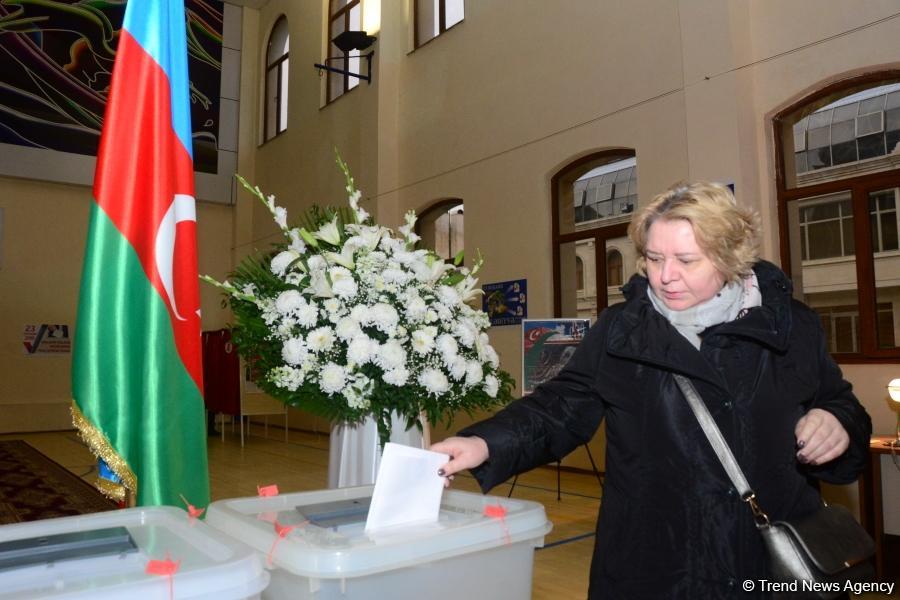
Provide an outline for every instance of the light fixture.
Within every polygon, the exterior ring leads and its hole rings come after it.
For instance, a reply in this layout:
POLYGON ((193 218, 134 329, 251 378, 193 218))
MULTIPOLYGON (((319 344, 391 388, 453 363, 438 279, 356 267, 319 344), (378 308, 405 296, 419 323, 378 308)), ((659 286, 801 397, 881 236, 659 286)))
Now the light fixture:
MULTIPOLYGON (((900 405, 900 378, 890 381, 887 388, 891 400, 900 405)), ((886 441, 884 444, 888 446, 896 447, 900 447, 900 406, 898 406, 897 417, 896 439, 890 441, 886 441)))
POLYGON ((348 54, 353 50, 364 51, 373 45, 377 38, 364 31, 353 31, 347 30, 339 34, 331 40, 334 45, 346 55, 340 56, 326 57, 325 64, 313 63, 319 72, 323 70, 364 80, 371 84, 371 61, 375 50, 372 50, 366 54, 358 54, 354 57, 348 54), (366 58, 366 74, 354 73, 346 69, 342 69, 328 65, 328 61, 349 59, 352 58, 366 58))

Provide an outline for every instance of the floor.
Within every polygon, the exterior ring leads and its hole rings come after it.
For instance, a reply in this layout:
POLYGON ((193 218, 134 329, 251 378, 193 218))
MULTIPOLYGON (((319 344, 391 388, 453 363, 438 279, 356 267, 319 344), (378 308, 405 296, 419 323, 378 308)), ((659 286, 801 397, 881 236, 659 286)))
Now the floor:
MULTIPOLYGON (((556 470, 544 468, 520 476, 514 492, 514 497, 543 503, 554 528, 545 538, 545 547, 534 554, 533 599, 585 598, 595 522, 600 502, 600 487, 592 474, 561 472, 561 500, 557 500, 556 470)), ((218 436, 209 438, 210 485, 212 500, 256 495, 257 486, 275 483, 282 492, 320 489, 327 486, 328 435, 291 431, 288 444, 284 442, 283 429, 254 426, 242 449, 238 434, 227 427, 224 441, 218 436)), ((44 433, 0 435, 0 439, 24 439, 43 453, 91 482, 96 472, 94 459, 73 431, 44 433)), ((454 489, 477 491, 476 483, 469 475, 459 475, 454 482, 454 489)), ((510 488, 508 483, 492 490, 493 495, 506 496, 510 488)), ((866 600, 887 599, 887 595, 865 594, 859 597, 866 600)))

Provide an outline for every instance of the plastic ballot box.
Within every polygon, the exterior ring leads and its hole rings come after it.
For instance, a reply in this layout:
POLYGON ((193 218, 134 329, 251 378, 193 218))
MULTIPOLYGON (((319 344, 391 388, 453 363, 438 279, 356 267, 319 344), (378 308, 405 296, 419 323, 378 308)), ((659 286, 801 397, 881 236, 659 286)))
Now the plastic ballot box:
POLYGON ((271 570, 272 580, 262 598, 279 599, 406 599, 453 600, 483 598, 530 599, 534 548, 543 546, 544 535, 552 529, 542 504, 457 491, 443 492, 438 522, 394 527, 369 534, 364 530, 373 485, 348 488, 216 501, 208 507, 208 523, 258 550, 271 570))
POLYGON ((148 507, 127 509, 77 516, 0 526, 0 600, 33 598, 93 600, 234 600, 258 598, 270 579, 257 552, 173 507, 148 507))

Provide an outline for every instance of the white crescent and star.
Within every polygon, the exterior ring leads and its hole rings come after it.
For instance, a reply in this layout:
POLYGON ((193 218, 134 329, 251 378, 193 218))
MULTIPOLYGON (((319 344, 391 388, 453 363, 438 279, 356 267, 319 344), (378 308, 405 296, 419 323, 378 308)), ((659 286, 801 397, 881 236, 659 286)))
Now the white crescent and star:
POLYGON ((194 198, 189 195, 175 194, 174 198, 162 220, 157 231, 155 241, 155 255, 157 271, 175 316, 179 320, 184 321, 188 320, 180 315, 176 302, 174 284, 174 255, 176 240, 176 228, 178 223, 186 221, 196 222, 196 211, 194 198))

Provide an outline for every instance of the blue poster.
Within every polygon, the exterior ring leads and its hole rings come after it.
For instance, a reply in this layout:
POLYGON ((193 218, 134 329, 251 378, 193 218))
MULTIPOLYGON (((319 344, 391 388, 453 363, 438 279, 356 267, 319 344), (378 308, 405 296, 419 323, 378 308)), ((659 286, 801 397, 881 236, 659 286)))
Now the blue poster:
POLYGON ((513 325, 520 324, 523 318, 527 318, 527 279, 517 280, 487 284, 483 285, 482 308, 488 315, 492 326, 513 325))

